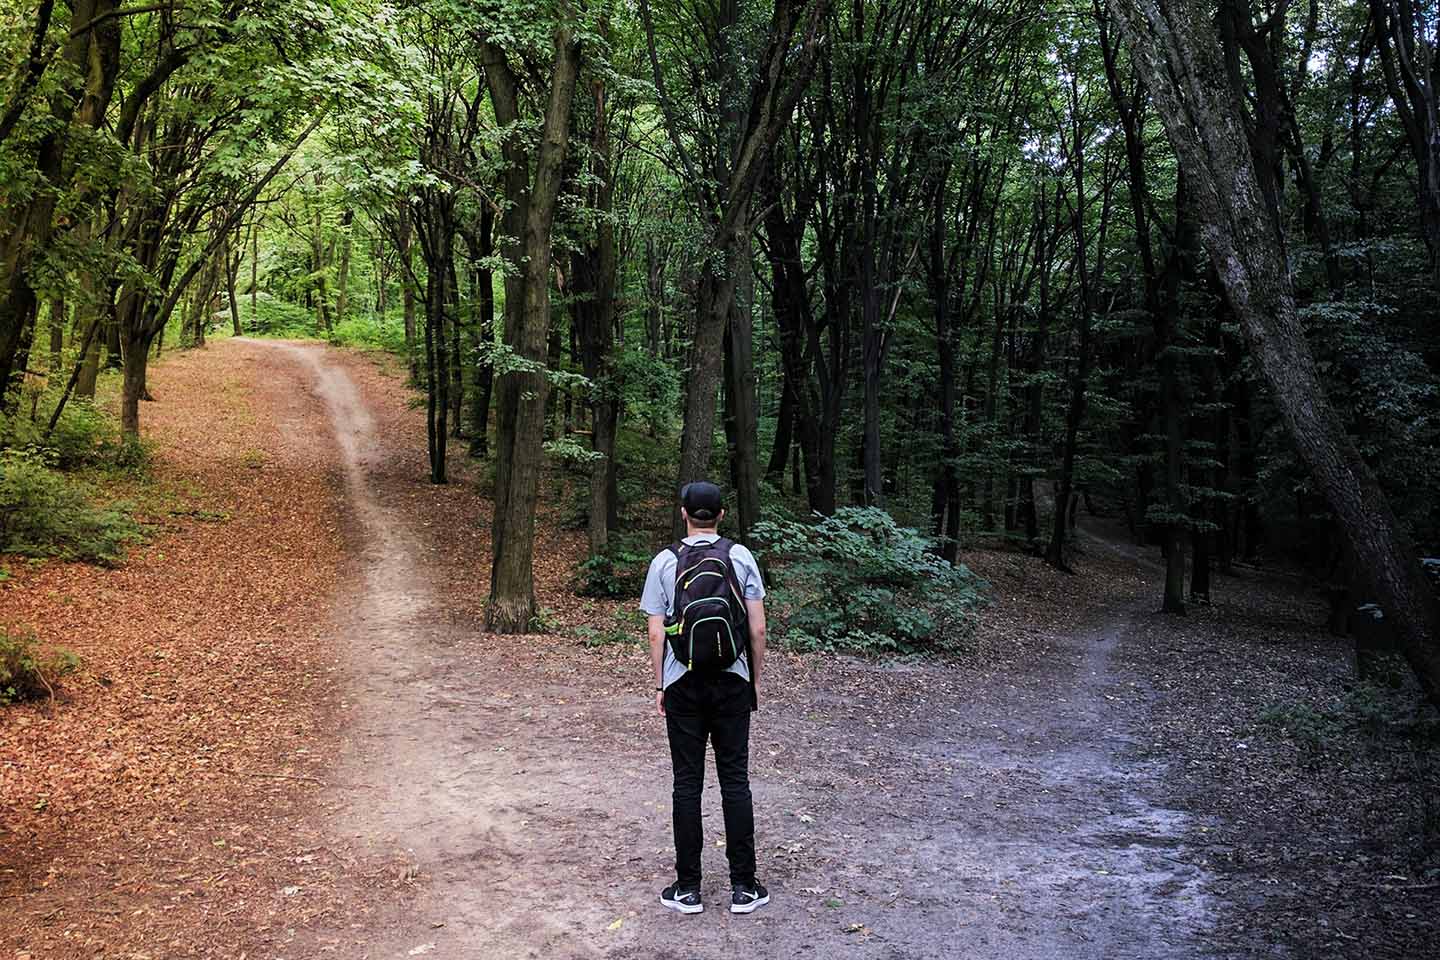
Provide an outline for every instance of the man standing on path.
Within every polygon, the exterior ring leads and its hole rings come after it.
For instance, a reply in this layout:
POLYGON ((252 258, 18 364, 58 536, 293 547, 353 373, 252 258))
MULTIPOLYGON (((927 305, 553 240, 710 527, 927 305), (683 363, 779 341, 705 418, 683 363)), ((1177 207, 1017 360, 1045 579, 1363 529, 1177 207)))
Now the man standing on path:
POLYGON ((702 912, 701 877, 702 828, 701 807, 707 737, 713 745, 721 792, 732 893, 731 912, 749 913, 769 902, 768 890, 756 880, 754 820, 748 773, 749 718, 758 701, 756 689, 765 659, 764 585, 755 558, 747 548, 720 537, 716 529, 724 516, 721 490, 704 481, 687 484, 679 493, 688 536, 657 554, 649 568, 640 606, 646 614, 658 713, 666 718, 673 770, 673 825, 676 850, 676 881, 660 893, 661 904, 685 914, 702 912))

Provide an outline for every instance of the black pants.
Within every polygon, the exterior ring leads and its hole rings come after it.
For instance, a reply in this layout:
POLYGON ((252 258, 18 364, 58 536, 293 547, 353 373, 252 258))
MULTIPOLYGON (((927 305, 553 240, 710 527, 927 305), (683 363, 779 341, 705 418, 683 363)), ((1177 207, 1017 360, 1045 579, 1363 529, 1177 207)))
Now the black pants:
POLYGON ((754 817, 748 777, 748 742, 752 695, 749 683, 735 674, 706 677, 688 673, 665 690, 666 719, 673 766, 673 814, 677 880, 683 888, 700 888, 703 839, 701 808, 707 736, 714 747, 726 833, 726 849, 732 885, 753 885, 755 878, 754 817))

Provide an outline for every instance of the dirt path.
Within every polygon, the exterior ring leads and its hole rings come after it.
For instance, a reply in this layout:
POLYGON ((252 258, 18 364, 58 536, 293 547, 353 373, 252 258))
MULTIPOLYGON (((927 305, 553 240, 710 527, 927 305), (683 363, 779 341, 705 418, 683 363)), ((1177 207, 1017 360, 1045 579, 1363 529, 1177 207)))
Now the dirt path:
MULTIPOLYGON (((662 911, 654 897, 669 875, 668 761, 660 722, 650 714, 643 654, 597 655, 556 637, 501 640, 479 634, 474 616, 485 589, 485 533, 429 516, 397 464, 416 441, 376 426, 385 416, 355 377, 356 360, 317 346, 268 345, 292 359, 297 390, 312 390, 322 403, 297 408, 297 435, 330 437, 347 493, 349 562, 334 614, 349 666, 344 747, 323 815, 337 839, 407 856, 421 893, 374 928, 299 932, 342 956, 531 957, 956 957, 1201 957, 1211 906, 1186 816, 1159 803, 1162 764, 1130 758, 1144 737, 1148 692, 1114 666, 1113 652, 1126 643, 1130 609, 1095 630, 1042 636, 1020 653, 1026 661, 971 672, 918 663, 882 668, 841 658, 777 658, 751 738, 761 872, 774 891, 774 905, 748 918, 725 913, 723 849, 707 844, 706 914, 690 919, 662 911)), ((720 830, 718 795, 706 791, 707 823, 720 830)))

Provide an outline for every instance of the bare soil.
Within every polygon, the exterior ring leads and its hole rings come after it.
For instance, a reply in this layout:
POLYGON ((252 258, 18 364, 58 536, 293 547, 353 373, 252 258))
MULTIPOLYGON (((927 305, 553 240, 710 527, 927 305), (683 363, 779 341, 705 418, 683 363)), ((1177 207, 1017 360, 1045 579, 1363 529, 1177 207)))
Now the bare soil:
MULTIPOLYGON (((308 719, 300 742, 281 735, 255 764, 283 774, 272 813, 245 799, 243 778, 228 818, 210 786, 198 784, 194 822, 134 853, 145 864, 222 827, 268 840, 229 874, 251 893, 218 938, 204 935, 215 914, 176 894, 168 902, 170 948, 120 917, 107 929, 124 956, 630 958, 810 957, 951 958, 1309 956, 1418 956, 1433 941, 1436 899, 1422 810, 1414 802, 1437 782, 1421 715, 1402 729, 1335 729, 1334 740, 1301 755, 1286 727, 1258 721, 1262 707, 1308 697, 1344 713, 1343 652, 1317 635, 1300 586, 1256 573, 1216 584, 1222 602, 1178 623, 1152 613, 1160 586, 1156 566, 1109 528, 1091 529, 1074 578, 1012 553, 978 550, 967 559, 991 581, 996 599, 972 653, 955 661, 876 662, 847 657, 774 655, 752 730, 752 765, 761 871, 774 902, 751 916, 729 915, 718 794, 707 790, 706 913, 686 918, 661 909, 656 893, 670 879, 669 764, 662 719, 654 716, 646 653, 637 645, 581 646, 575 626, 610 623, 619 605, 577 600, 571 592, 583 535, 563 528, 565 477, 554 476, 539 528, 536 589, 556 624, 546 635, 494 638, 479 629, 488 579, 490 510, 480 469, 459 464, 451 485, 427 485, 422 421, 386 363, 316 345, 221 341, 185 362, 248 382, 267 465, 322 485, 329 496, 306 501, 333 517, 334 551, 310 562, 334 571, 333 586, 298 572, 290 623, 312 632, 317 665, 285 705, 308 719), (276 766, 303 748, 304 765, 276 766)), ((0 889, 0 940, 33 957, 97 955, 57 932, 97 887, 46 874, 47 864, 85 862, 87 852, 54 835, 37 857, 11 845, 0 889)), ((250 551, 257 525, 284 523, 257 507, 225 524, 204 550, 250 551)), ((33 776, 8 814, 21 815, 47 777, 33 776)), ((20 760, 37 760, 48 741, 38 740, 20 760)), ((91 854, 126 847, 112 836, 91 854)), ((1390 708, 1412 709, 1401 690, 1390 708)))

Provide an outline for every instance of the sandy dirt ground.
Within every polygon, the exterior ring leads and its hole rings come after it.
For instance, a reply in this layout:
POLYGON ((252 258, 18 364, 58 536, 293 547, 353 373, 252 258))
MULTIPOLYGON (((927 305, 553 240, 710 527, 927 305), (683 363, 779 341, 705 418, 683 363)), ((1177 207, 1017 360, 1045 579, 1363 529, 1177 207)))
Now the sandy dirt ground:
MULTIPOLYGON (((253 855, 222 873, 247 896, 204 909, 167 887, 116 893, 102 874, 68 884, 52 865, 83 862, 84 853, 55 840, 44 855, 0 877, 0 921, 19 957, 474 958, 970 958, 1407 957, 1431 935, 1434 898, 1422 882, 1394 917, 1336 889, 1328 916, 1364 914, 1351 927, 1322 929, 1294 905, 1317 873, 1297 856, 1259 871, 1237 864, 1262 841, 1230 802, 1233 784, 1283 780, 1258 742, 1242 779, 1232 739, 1250 737, 1243 675, 1255 646, 1213 657, 1215 617, 1195 619, 1183 635, 1156 624, 1156 564, 1101 530, 1090 535, 1075 578, 1013 553, 975 551, 970 557, 996 595, 973 654, 955 663, 773 654, 750 744, 760 872, 774 902, 751 916, 730 915, 718 790, 707 774, 704 914, 686 918, 660 908, 656 894, 671 878, 669 762, 662 720, 654 714, 647 656, 638 645, 582 646, 573 628, 611 622, 619 605, 577 600, 572 589, 584 533, 562 526, 563 490, 547 480, 537 544, 537 595, 555 623, 544 635, 496 638, 479 629, 488 580, 490 510, 482 467, 466 464, 456 443, 452 484, 426 484, 423 418, 387 361, 313 344, 227 339, 183 362, 249 380, 251 416, 272 429, 246 438, 266 464, 253 478, 304 477, 313 510, 326 512, 328 576, 305 579, 314 600, 297 606, 316 678, 304 687, 303 736, 277 736, 246 768, 279 772, 259 799, 235 792, 254 780, 212 783, 195 816, 131 854, 137 865, 192 850, 184 878, 207 876, 221 830, 246 838, 253 855), (114 921, 82 942, 63 932, 84 897, 114 903, 114 921), (166 949, 149 927, 124 933, 125 918, 144 908, 165 919, 166 949)), ((1305 633, 1273 658, 1276 677, 1333 676, 1335 654, 1305 633)), ((247 526, 209 524, 206 535, 246 552, 257 524, 285 522, 263 512, 247 526)), ((1265 836, 1296 828, 1287 800, 1273 798, 1265 836)), ((1365 890, 1400 867, 1378 858, 1354 869, 1365 890)), ((1340 835, 1345 823, 1306 821, 1306 829, 1340 835)), ((1292 608, 1276 621, 1299 637, 1292 608)), ((96 849, 132 849, 113 837, 96 849)))

